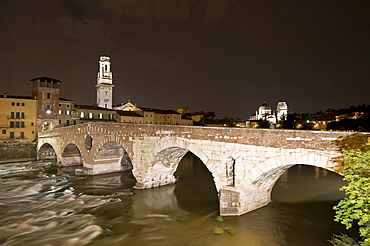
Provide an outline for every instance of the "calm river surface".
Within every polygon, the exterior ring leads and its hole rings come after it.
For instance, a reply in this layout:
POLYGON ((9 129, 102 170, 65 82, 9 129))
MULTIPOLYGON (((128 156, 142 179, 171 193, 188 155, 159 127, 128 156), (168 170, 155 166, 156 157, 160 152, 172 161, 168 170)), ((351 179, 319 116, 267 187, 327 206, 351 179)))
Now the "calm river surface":
POLYGON ((189 152, 181 162, 175 175, 180 177, 177 184, 145 190, 133 190, 134 178, 128 173, 111 174, 92 177, 77 177, 67 174, 69 170, 58 170, 53 162, 29 162, 5 164, 0 165, 0 245, 135 245, 164 245, 175 246, 190 245, 194 246, 219 245, 267 246, 286 245, 329 245, 327 241, 331 233, 346 230, 338 223, 333 222, 334 213, 331 208, 344 196, 338 190, 344 183, 339 175, 317 168, 299 165, 290 168, 275 184, 272 196, 273 200, 268 206, 238 217, 224 217, 224 222, 219 225, 226 229, 230 224, 236 231, 234 235, 230 235, 226 232, 220 235, 213 234, 213 229, 217 224, 218 207, 217 194, 210 174, 200 160, 189 152))

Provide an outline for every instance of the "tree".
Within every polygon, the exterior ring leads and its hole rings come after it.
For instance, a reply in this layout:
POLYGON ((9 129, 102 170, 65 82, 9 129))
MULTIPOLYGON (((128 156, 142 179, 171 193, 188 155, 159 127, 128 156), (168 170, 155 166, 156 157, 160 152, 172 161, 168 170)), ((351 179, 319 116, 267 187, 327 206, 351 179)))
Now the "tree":
POLYGON ((344 180, 349 182, 340 189, 348 195, 337 204, 334 208, 336 211, 335 221, 339 222, 345 225, 346 229, 350 229, 356 222, 359 227, 359 233, 362 238, 361 245, 370 245, 370 144, 366 144, 361 148, 354 150, 349 150, 344 152, 344 163, 346 167, 344 171, 343 170, 344 180))

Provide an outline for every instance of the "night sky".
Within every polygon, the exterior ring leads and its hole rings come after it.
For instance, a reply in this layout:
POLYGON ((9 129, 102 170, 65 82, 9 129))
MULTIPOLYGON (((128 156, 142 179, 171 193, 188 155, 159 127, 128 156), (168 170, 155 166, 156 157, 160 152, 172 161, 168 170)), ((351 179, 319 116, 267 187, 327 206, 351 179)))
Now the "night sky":
POLYGON ((114 104, 124 103, 130 100, 139 106, 166 109, 175 109, 180 106, 189 106, 191 111, 215 111, 218 118, 229 117, 247 119, 265 99, 274 109, 278 101, 287 101, 290 113, 314 112, 331 108, 341 108, 370 102, 370 1, 310 0, 305 1, 191 0, 83 0, 78 1, 58 0, 0 0, 0 94, 19 95, 31 95, 31 79, 42 75, 62 80, 61 97, 73 100, 78 104, 92 105, 96 103, 96 92, 95 88, 99 57, 103 55, 111 57, 114 85, 114 104))

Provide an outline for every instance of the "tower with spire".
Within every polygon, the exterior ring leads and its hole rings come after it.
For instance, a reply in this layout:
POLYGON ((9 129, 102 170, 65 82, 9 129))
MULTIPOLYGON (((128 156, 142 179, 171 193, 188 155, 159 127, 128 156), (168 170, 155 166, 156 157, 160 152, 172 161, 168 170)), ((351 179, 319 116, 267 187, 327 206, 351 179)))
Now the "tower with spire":
POLYGON ((113 86, 114 88, 111 67, 110 57, 105 56, 101 56, 100 58, 99 65, 99 71, 97 77, 97 82, 96 86, 97 94, 97 106, 99 107, 111 109, 112 108, 113 86))

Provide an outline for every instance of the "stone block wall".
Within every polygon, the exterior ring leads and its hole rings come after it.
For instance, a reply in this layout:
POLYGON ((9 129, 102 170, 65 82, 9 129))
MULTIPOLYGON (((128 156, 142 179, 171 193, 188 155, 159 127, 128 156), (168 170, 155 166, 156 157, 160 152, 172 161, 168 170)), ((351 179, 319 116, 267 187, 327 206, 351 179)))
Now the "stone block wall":
POLYGON ((0 163, 13 162, 23 161, 36 160, 36 143, 3 143, 1 144, 0 145, 0 163))

